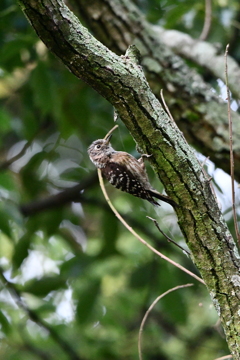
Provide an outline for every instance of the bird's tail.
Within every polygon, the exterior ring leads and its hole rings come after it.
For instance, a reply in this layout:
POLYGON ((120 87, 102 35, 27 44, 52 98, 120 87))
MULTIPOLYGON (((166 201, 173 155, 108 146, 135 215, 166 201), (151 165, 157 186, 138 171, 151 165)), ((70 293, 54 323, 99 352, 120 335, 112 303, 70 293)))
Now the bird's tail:
POLYGON ((167 196, 165 195, 160 194, 160 193, 155 190, 149 190, 149 192, 151 196, 156 198, 169 204, 174 208, 180 207, 180 205, 179 205, 173 200, 167 196))

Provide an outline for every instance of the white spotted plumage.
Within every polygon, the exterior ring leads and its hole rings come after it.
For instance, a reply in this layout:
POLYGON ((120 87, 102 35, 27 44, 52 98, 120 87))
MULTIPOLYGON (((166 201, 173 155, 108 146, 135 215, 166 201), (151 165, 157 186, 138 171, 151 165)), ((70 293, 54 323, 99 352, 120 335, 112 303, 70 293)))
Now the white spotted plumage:
POLYGON ((112 185, 121 190, 140 198, 145 199, 155 205, 160 205, 153 197, 157 198, 170 204, 174 207, 178 206, 173 200, 168 197, 157 192, 151 185, 148 178, 142 158, 138 160, 126 152, 114 150, 109 142, 110 138, 105 139, 100 139, 93 142, 88 149, 88 153, 91 160, 97 168, 101 169, 103 175, 112 185))

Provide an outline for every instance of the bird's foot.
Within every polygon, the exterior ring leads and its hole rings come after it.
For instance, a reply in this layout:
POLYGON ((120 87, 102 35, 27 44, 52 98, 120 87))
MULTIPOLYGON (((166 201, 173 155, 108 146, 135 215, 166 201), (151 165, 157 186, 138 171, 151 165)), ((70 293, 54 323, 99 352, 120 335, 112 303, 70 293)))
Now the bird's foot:
POLYGON ((138 160, 139 163, 143 169, 145 168, 144 159, 144 158, 148 158, 152 156, 153 155, 143 154, 142 154, 140 158, 138 160))

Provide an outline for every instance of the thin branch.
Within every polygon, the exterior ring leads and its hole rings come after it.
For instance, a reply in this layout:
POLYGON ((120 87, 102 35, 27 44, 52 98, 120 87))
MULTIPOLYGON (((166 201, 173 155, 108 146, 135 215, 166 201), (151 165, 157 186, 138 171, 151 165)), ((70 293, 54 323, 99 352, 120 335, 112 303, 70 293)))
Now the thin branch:
POLYGON ((204 160, 201 164, 201 165, 203 169, 209 159, 209 155, 207 158, 206 156, 204 160))
POLYGON ((175 245, 190 256, 191 255, 189 251, 188 251, 182 247, 168 236, 167 234, 162 231, 157 221, 155 221, 157 220, 152 218, 148 216, 146 217, 153 221, 155 225, 159 231, 164 237, 166 237, 167 240, 175 245))
POLYGON ((233 358, 232 355, 227 355, 219 358, 213 359, 215 360, 219 360, 232 359, 233 358))
POLYGON ((160 93, 161 99, 165 108, 166 111, 170 118, 173 122, 175 124, 176 124, 174 119, 165 101, 163 93, 163 89, 161 89, 160 93))
POLYGON ((146 312, 141 323, 139 331, 138 340, 138 347, 139 359, 142 360, 142 356, 141 345, 142 341, 141 338, 143 330, 144 325, 150 312, 159 300, 163 298, 166 295, 174 291, 179 289, 189 287, 194 285, 192 284, 186 284, 184 285, 180 285, 168 290, 156 298, 149 308, 146 312))
POLYGON ((205 285, 205 282, 199 277, 179 264, 164 255, 149 244, 134 231, 121 216, 115 208, 111 202, 106 191, 103 180, 102 176, 101 171, 102 170, 98 169, 98 175, 101 188, 104 196, 107 202, 112 210, 116 216, 128 230, 130 232, 143 244, 160 257, 173 265, 205 285))
POLYGON ((232 197, 232 206, 234 223, 235 231, 237 239, 240 245, 240 235, 238 225, 236 210, 235 201, 235 193, 234 172, 234 163, 233 148, 233 144, 232 133, 233 135, 232 127, 231 106, 230 97, 230 93, 228 85, 228 69, 227 58, 228 54, 229 44, 226 46, 225 57, 224 55, 225 61, 225 79, 227 95, 228 112, 229 132, 230 152, 230 171, 231 177, 232 197))
POLYGON ((25 216, 30 216, 43 211, 59 207, 64 205, 67 203, 81 201, 83 191, 97 183, 97 178, 96 173, 86 178, 79 184, 73 187, 67 189, 57 194, 48 197, 44 199, 37 200, 27 204, 20 205, 20 209, 21 213, 25 216))
POLYGON ((201 35, 199 36, 199 40, 204 41, 206 40, 209 34, 209 33, 211 26, 212 9, 212 5, 211 0, 205 0, 205 16, 203 29, 201 35))
MULTIPOLYGON (((96 172, 94 175, 83 180, 80 184, 73 187, 65 190, 58 194, 50 196, 47 198, 34 201, 20 206, 20 210, 24 216, 32 216, 43 211, 45 211, 61 207, 71 202, 80 202, 83 204, 88 204, 96 206, 102 210, 112 212, 108 205, 107 205, 105 201, 101 201, 93 197, 86 197, 84 193, 81 192, 82 190, 88 188, 82 185, 87 184, 90 186, 95 185, 95 181, 97 180, 96 172)), ((161 246, 165 243, 157 236, 146 228, 146 227, 143 223, 128 215, 125 215, 127 221, 143 233, 152 239, 161 246)))
POLYGON ((105 135, 104 139, 106 139, 111 135, 113 131, 116 131, 114 130, 118 128, 118 125, 116 125, 105 135))

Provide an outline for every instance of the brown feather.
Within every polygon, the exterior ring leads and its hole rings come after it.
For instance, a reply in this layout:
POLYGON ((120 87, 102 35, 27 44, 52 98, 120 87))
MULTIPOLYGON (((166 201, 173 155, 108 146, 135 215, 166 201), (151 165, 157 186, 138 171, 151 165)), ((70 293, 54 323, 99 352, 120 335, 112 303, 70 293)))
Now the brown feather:
POLYGON ((166 202, 174 207, 180 206, 168 197, 157 192, 151 185, 148 178, 143 161, 138 160, 126 152, 120 151, 116 151, 110 146, 109 140, 100 139, 93 142, 88 149, 89 157, 96 167, 101 169, 103 176, 115 187, 134 196, 147 200, 154 205, 161 205, 153 197, 166 202))

